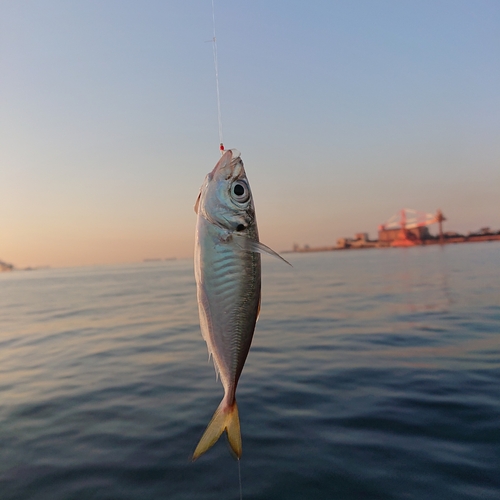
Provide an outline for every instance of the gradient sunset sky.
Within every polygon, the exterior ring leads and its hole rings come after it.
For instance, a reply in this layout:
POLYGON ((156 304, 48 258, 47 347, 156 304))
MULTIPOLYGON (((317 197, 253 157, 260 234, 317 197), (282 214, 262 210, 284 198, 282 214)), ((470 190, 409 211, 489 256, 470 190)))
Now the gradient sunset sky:
MULTIPOLYGON (((292 244, 331 245, 340 237, 363 231, 376 238, 377 226, 405 206, 431 213, 440 207, 448 219, 444 230, 469 231, 485 226, 500 230, 500 2, 496 0, 355 0, 349 1, 215 0, 222 117, 225 147, 240 150, 254 195, 262 241, 278 251, 291 248, 292 244)), ((20 266, 64 266, 141 261, 145 258, 190 257, 193 252, 195 217, 193 205, 204 176, 219 159, 217 112, 212 46, 212 0, 139 1, 2 1, 0 8, 0 259, 20 266)))

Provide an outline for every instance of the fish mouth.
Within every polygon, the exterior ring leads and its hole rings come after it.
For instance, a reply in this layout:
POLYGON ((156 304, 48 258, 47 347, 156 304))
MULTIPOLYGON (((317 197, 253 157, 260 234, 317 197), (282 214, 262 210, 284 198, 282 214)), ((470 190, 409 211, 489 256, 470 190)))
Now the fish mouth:
POLYGON ((235 149, 230 149, 225 152, 215 166, 210 174, 210 177, 213 178, 220 175, 227 179, 234 177, 236 172, 238 177, 243 169, 243 163, 240 157, 241 153, 235 149), (239 172, 237 172, 237 167, 240 167, 239 172))

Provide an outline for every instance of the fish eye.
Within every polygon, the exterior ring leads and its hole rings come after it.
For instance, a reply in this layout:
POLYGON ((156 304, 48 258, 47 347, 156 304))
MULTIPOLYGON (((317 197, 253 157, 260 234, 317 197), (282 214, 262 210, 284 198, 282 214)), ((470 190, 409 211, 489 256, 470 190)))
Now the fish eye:
POLYGON ((241 181, 237 181, 232 185, 231 190, 231 196, 236 202, 240 203, 244 203, 248 201, 250 197, 249 190, 245 183, 241 181))

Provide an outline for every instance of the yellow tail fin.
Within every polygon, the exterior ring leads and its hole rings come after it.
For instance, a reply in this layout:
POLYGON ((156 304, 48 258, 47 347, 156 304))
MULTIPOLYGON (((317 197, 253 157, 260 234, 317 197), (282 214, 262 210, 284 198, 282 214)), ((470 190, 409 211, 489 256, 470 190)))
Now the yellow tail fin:
POLYGON ((240 459, 242 452, 242 447, 239 417, 236 400, 232 406, 228 406, 223 400, 217 409, 199 442, 194 452, 192 459, 193 461, 198 458, 215 444, 223 432, 227 432, 229 443, 233 452, 240 459))

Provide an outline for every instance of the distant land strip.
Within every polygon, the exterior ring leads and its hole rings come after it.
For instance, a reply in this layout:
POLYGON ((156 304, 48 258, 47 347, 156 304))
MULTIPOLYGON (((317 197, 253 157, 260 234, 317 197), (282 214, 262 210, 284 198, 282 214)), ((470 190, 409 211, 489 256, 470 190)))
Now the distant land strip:
POLYGON ((295 244, 292 250, 285 250, 281 253, 300 253, 330 251, 355 249, 374 248, 386 248, 451 244, 493 241, 500 241, 500 231, 494 232, 489 231, 489 228, 485 228, 477 233, 470 233, 467 235, 463 235, 453 232, 449 232, 439 236, 426 235, 426 237, 419 237, 419 235, 406 230, 404 235, 401 231, 392 238, 388 238, 376 240, 370 240, 367 233, 357 233, 354 238, 340 238, 335 246, 310 247, 309 245, 300 246, 295 244))

